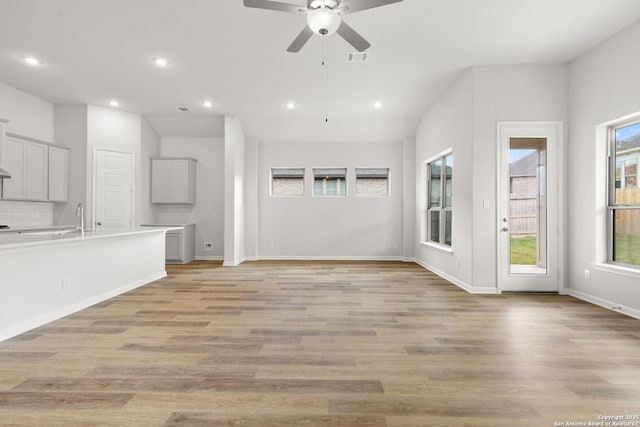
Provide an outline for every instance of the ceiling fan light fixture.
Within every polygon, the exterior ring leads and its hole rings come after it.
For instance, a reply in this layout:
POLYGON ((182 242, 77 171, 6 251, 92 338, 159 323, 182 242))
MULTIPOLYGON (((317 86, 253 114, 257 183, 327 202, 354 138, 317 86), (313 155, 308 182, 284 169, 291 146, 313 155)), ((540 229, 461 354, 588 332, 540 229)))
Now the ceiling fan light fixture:
POLYGON ((323 36, 327 36, 336 32, 341 23, 341 18, 339 14, 325 7, 320 8, 312 11, 307 15, 307 23, 310 29, 316 34, 323 36))

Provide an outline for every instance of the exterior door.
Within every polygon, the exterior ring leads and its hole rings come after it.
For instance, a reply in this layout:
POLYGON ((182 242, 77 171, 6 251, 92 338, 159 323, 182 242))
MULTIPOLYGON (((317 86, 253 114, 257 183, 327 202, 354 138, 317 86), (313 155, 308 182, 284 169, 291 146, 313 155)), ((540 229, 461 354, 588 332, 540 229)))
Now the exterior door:
POLYGON ((498 125, 499 143, 499 189, 498 230, 499 287, 501 291, 538 292, 559 292, 558 246, 559 242, 558 233, 559 204, 558 195, 558 156, 562 132, 561 123, 537 122, 514 123, 503 122, 498 125))
POLYGON ((97 228, 106 226, 113 227, 130 227, 133 223, 132 213, 133 185, 133 154, 129 153, 98 149, 96 153, 95 174, 96 179, 95 196, 95 224, 97 228))

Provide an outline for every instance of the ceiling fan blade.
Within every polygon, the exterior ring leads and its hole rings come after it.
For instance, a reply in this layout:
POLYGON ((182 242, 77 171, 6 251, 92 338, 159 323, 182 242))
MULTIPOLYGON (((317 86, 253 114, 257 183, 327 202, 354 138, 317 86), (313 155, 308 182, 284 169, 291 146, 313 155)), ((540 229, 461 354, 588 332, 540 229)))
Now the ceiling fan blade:
POLYGON ((363 10, 374 8, 391 4, 396 3, 403 0, 344 0, 340 5, 344 5, 344 14, 357 12, 363 10))
POLYGON ((367 49, 371 46, 370 43, 343 21, 342 21, 336 32, 342 37, 357 50, 361 52, 367 49))
POLYGON ((302 11, 306 11, 306 8, 301 8, 303 7, 297 5, 277 2, 268 0, 244 0, 244 6, 249 7, 263 9, 279 11, 285 12, 298 13, 302 11))
POLYGON ((299 52, 304 45, 311 37, 314 33, 307 25, 303 29, 287 49, 287 51, 292 53, 299 52))

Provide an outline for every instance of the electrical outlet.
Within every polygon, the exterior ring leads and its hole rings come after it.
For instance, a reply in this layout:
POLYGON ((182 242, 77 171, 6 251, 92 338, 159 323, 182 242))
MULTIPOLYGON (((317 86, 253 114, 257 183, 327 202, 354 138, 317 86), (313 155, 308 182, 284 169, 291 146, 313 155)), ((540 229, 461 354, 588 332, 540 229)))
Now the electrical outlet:
POLYGON ((213 249, 213 243, 211 242, 205 242, 204 245, 204 250, 207 251, 212 251, 213 249))
POLYGON ((584 273, 584 277, 586 280, 590 280, 591 278, 591 273, 589 269, 585 269, 584 273))

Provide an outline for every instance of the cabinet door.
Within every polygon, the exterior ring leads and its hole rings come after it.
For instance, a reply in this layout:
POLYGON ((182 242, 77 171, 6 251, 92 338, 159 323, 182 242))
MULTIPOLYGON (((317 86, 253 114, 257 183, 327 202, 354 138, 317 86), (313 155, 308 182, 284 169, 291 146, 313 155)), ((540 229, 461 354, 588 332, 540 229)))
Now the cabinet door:
POLYGON ((24 178, 25 172, 25 141, 18 140, 13 138, 6 137, 2 147, 2 154, 3 166, 11 175, 11 179, 4 179, 4 199, 25 199, 25 182, 24 178))
POLYGON ((63 202, 67 201, 68 181, 68 150, 55 147, 49 147, 49 176, 48 199, 49 201, 63 202))
POLYGON ((4 168, 3 157, 3 150, 5 138, 5 125, 3 119, 0 119, 0 168, 4 168))
POLYGON ((26 158, 25 165, 25 198, 28 200, 48 200, 48 146, 33 142, 27 141, 25 154, 26 158))
POLYGON ((183 257, 182 242, 182 233, 175 233, 167 232, 166 236, 165 257, 166 261, 182 261, 184 256, 183 257))
POLYGON ((195 204, 195 172, 194 161, 185 159, 152 159, 152 195, 151 199, 152 203, 183 204, 195 204))

